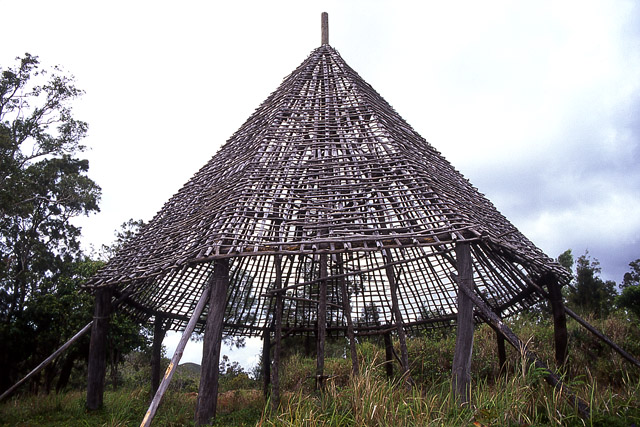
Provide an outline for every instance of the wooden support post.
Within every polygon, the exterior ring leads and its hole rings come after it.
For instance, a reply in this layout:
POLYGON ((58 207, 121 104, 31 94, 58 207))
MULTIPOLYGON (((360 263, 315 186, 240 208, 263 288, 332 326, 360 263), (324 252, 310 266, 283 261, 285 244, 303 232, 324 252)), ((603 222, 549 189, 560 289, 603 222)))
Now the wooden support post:
POLYGON ((565 308, 562 299, 561 288, 555 275, 550 274, 544 277, 543 279, 549 291, 549 298, 552 311, 554 327, 555 358, 557 366, 563 366, 567 359, 568 353, 568 334, 567 330, 565 308))
MULTIPOLYGON (((582 417, 588 418, 590 414, 589 406, 583 400, 576 396, 566 384, 552 371, 543 362, 539 360, 535 354, 527 349, 526 346, 502 321, 474 292, 473 289, 468 289, 463 286, 459 286, 459 290, 462 290, 472 301, 485 321, 495 330, 503 334, 505 338, 516 350, 520 351, 535 368, 545 372, 544 379, 560 393, 564 395, 578 411, 582 417)), ((455 281, 460 281, 456 277, 455 281)))
MULTIPOLYGON (((282 333, 283 296, 281 292, 277 292, 276 297, 275 320, 275 327, 274 336, 275 342, 274 357, 272 373, 272 406, 275 410, 279 405, 280 395, 279 379, 282 333)), ((274 286, 274 290, 280 290, 282 287, 282 273, 281 256, 276 254, 275 258, 276 280, 274 286)))
POLYGON ((499 364, 499 375, 503 375, 505 373, 506 365, 506 357, 505 338, 501 333, 496 331, 497 345, 498 358, 499 364))
POLYGON ((317 321, 317 355, 316 378, 316 390, 323 391, 325 386, 324 365, 325 352, 326 330, 326 317, 327 295, 327 255, 322 253, 319 257, 320 278, 319 287, 319 295, 317 321))
POLYGON ((392 340, 390 332, 386 332, 383 336, 385 348, 385 362, 386 374, 388 379, 393 379, 393 356, 394 358, 392 340))
POLYGON ((410 375, 408 357, 408 352, 406 342, 406 335, 404 329, 403 318, 399 306, 397 291, 397 285, 395 277, 395 272, 393 264, 393 260, 389 249, 385 248, 383 251, 385 265, 385 270, 390 287, 392 302, 392 311, 394 316, 401 352, 401 366, 403 374, 407 383, 413 385, 413 381, 410 375))
POLYGON ((113 289, 109 287, 101 287, 96 290, 95 298, 94 317, 91 333, 88 366, 88 374, 87 397, 86 405, 88 410, 96 410, 101 408, 103 404, 103 397, 105 381, 106 367, 106 354, 107 336, 111 311, 111 301, 113 289))
MULTIPOLYGON (((601 333, 595 328, 579 316, 568 307, 564 307, 565 313, 571 317, 595 336, 611 347, 614 351, 618 352, 623 358, 637 367, 640 368, 640 362, 623 349, 601 333)), ((530 285, 541 295, 546 298, 550 298, 549 294, 536 284, 530 281, 530 285)))
POLYGON ((268 327, 265 327, 263 334, 262 364, 263 384, 263 394, 266 401, 269 396, 270 392, 271 368, 271 359, 270 355, 271 349, 271 342, 270 331, 268 327))
POLYGON ((473 303, 462 289, 473 291, 473 276, 471 256, 469 243, 456 243, 456 261, 458 276, 458 296, 457 333, 455 350, 452 371, 452 388, 455 396, 459 399, 462 404, 466 404, 470 402, 471 392, 471 383, 470 372, 473 343, 474 326, 473 319, 473 303))
POLYGON ((347 337, 349 340, 350 353, 352 362, 352 372, 354 376, 359 376, 359 364, 357 354, 354 329, 353 326, 353 322, 351 314, 351 307, 348 293, 346 279, 343 275, 344 271, 342 260, 342 254, 336 254, 336 260, 337 264, 342 297, 343 305, 343 310, 344 316, 347 322, 347 337))
MULTIPOLYGON (((495 331, 496 336, 497 348, 499 371, 498 376, 505 374, 506 364, 506 358, 505 339, 503 335, 499 332, 495 331)), ((496 311, 496 315, 501 319, 501 313, 496 311)))
POLYGON ((219 369, 219 364, 223 325, 229 279, 229 259, 219 259, 214 262, 214 269, 208 306, 208 311, 203 344, 203 353, 200 384, 196 408, 195 419, 195 425, 205 425, 211 423, 216 414, 218 389, 219 369))
POLYGON ((201 296, 187 325, 177 346, 171 361, 166 371, 162 381, 144 417, 140 427, 146 427, 150 426, 159 405, 164 394, 168 388, 169 384, 183 354, 184 349, 191 336, 191 335, 208 300, 211 289, 209 284, 201 296))
MULTIPOLYGON (((22 379, 4 392, 0 397, 0 401, 1 401, 9 396, 18 388, 28 380, 37 374, 71 346, 75 342, 92 328, 93 324, 93 319, 51 355, 42 362, 22 379)), ((116 307, 130 294, 128 292, 124 292, 118 299, 111 304, 111 311, 115 311, 116 307)))
POLYGON ((151 387, 151 395, 154 396, 157 391, 160 384, 161 378, 162 343, 166 334, 166 331, 164 327, 164 318, 157 313, 154 320, 154 332, 152 348, 151 363, 152 376, 151 387))

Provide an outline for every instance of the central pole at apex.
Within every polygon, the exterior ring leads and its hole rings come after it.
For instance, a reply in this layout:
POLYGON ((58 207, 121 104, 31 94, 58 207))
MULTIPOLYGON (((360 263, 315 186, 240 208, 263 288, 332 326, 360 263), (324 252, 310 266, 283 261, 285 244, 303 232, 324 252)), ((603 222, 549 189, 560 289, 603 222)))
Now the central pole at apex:
POLYGON ((321 42, 322 45, 328 45, 329 43, 329 32, 328 17, 328 13, 324 11, 321 15, 321 29, 322 33, 321 42))

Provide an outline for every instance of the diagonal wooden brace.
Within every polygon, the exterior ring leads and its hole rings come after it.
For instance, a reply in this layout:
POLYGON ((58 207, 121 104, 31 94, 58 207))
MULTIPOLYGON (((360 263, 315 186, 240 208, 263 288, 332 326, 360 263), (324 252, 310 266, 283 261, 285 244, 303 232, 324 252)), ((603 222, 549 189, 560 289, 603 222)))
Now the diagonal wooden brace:
POLYGON ((472 291, 463 286, 458 286, 472 301, 478 310, 477 313, 495 330, 501 333, 509 343, 516 349, 523 352, 529 363, 533 364, 537 368, 543 370, 545 373, 544 377, 546 382, 553 386, 556 390, 561 391, 578 411, 582 417, 587 418, 590 416, 590 408, 586 402, 574 394, 570 388, 561 380, 559 376, 552 371, 532 352, 526 349, 525 345, 510 328, 504 324, 500 318, 472 291))

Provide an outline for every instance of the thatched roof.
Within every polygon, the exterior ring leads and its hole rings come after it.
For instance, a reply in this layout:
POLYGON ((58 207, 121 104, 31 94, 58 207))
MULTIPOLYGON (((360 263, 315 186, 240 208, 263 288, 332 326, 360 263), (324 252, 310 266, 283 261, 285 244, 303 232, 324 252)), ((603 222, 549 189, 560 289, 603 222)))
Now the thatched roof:
POLYGON ((455 270, 455 241, 471 241, 476 289, 494 309, 508 315, 537 301, 528 283, 550 272, 566 281, 566 272, 531 243, 429 143, 413 130, 373 88, 348 66, 336 50, 325 43, 313 52, 254 113, 207 164, 169 200, 152 221, 89 282, 90 286, 114 285, 118 292, 133 291, 126 304, 130 312, 143 319, 158 314, 174 319, 171 328, 181 328, 192 311, 211 273, 213 259, 231 258, 231 280, 225 325, 228 333, 255 334, 271 324, 275 257, 280 254, 288 290, 283 319, 284 329, 293 333, 313 331, 318 290, 318 255, 324 252, 329 255, 329 334, 344 331, 339 282, 346 279, 357 332, 376 329, 392 322, 386 266, 392 265, 399 288, 400 307, 406 325, 448 325, 455 312, 457 286, 450 276, 455 270))

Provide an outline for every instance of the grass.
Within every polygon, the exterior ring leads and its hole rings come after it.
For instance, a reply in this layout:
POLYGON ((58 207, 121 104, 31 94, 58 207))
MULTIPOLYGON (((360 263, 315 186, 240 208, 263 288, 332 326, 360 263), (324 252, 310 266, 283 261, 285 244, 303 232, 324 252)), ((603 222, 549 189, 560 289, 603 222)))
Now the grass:
POLYGON ((542 384, 539 377, 541 373, 531 369, 525 372, 503 377, 494 382, 481 381, 474 384, 471 405, 461 406, 450 394, 450 381, 408 389, 400 381, 390 382, 379 377, 379 367, 373 365, 366 368, 360 377, 351 379, 348 385, 340 387, 331 382, 323 394, 310 394, 302 390, 285 396, 280 407, 276 411, 265 410, 259 425, 272 426, 444 426, 545 426, 549 425, 570 426, 630 426, 640 421, 640 386, 637 382, 616 393, 610 391, 600 392, 595 384, 580 384, 581 396, 591 403, 592 417, 584 421, 561 394, 542 384))
MULTIPOLYGON (((256 388, 248 389, 251 384, 247 377, 225 378, 225 386, 219 397, 215 426, 464 426, 604 426, 623 427, 640 426, 640 372, 573 324, 569 325, 571 356, 566 367, 560 370, 555 366, 551 342, 552 326, 543 322, 522 319, 512 322, 513 329, 543 361, 562 375, 564 381, 579 397, 588 402, 592 410, 590 418, 582 419, 564 397, 565 391, 556 391, 541 380, 541 370, 531 369, 516 350, 507 350, 509 363, 503 375, 499 375, 494 332, 485 325, 476 328, 472 369, 472 404, 461 406, 450 394, 451 362, 455 345, 455 333, 437 332, 407 342, 416 387, 408 388, 399 376, 388 381, 385 372, 383 347, 374 340, 361 342, 358 347, 362 375, 352 378, 350 361, 342 357, 326 358, 324 371, 330 375, 324 393, 314 391, 315 360, 298 354, 289 355, 283 363, 281 406, 274 409, 264 401, 261 391, 256 388)), ((18 396, 0 404, 0 426, 138 426, 149 404, 149 387, 139 387, 146 381, 137 377, 119 391, 105 391, 104 409, 94 412, 86 412, 84 392, 76 391, 45 396, 18 396)), ((174 426, 193 425, 198 379, 185 374, 167 393, 154 420, 155 426, 174 426)), ((614 316, 593 323, 634 354, 640 353, 639 325, 623 317, 614 316)))

